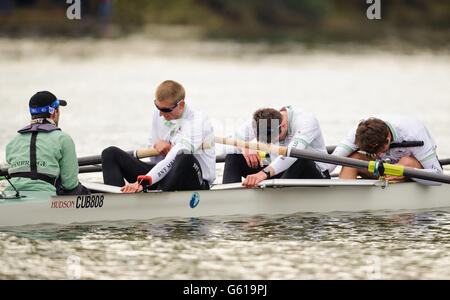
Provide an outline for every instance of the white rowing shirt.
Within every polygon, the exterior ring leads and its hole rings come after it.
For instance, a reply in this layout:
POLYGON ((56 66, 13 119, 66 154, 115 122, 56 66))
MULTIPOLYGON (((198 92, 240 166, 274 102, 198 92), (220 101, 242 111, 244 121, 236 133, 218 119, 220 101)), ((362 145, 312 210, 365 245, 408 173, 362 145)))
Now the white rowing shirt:
MULTIPOLYGON (((301 109, 293 109, 292 106, 286 106, 279 111, 286 110, 288 115, 288 132, 285 139, 279 142, 278 144, 301 150, 309 150, 323 153, 327 153, 323 135, 320 128, 318 120, 312 112, 301 109)), ((275 175, 276 175, 286 170, 296 162, 297 158, 287 157, 275 154, 270 154, 272 158, 276 158, 269 164, 275 171, 275 175)), ((235 133, 234 138, 245 141, 250 141, 256 138, 256 133, 253 124, 253 118, 249 118, 235 133)), ((316 162, 317 167, 323 172, 327 170, 327 165, 319 162, 316 162)))
MULTIPOLYGON (((433 172, 442 174, 443 170, 438 160, 436 152, 436 145, 429 132, 422 122, 412 117, 407 116, 389 115, 379 115, 373 117, 379 119, 385 122, 391 131, 392 137, 391 143, 400 143, 406 141, 423 141, 425 145, 414 147, 402 147, 389 149, 388 151, 380 156, 380 160, 390 159, 393 164, 397 163, 402 157, 408 156, 416 158, 422 165, 425 170, 429 170, 433 172)), ((355 136, 359 124, 349 132, 349 134, 341 142, 334 151, 332 155, 342 156, 347 157, 359 148, 355 145, 355 136)), ((335 169, 336 165, 328 165, 328 169, 330 173, 335 169)), ((431 183, 424 180, 414 179, 423 183, 431 183)))
POLYGON ((147 175, 152 177, 152 184, 153 184, 163 179, 171 169, 175 160, 177 154, 181 152, 194 154, 195 158, 199 161, 202 171, 202 178, 211 184, 214 182, 216 174, 215 170, 216 164, 214 137, 214 133, 213 128, 207 116, 200 112, 192 109, 185 105, 181 118, 174 120, 168 121, 159 115, 159 111, 155 110, 152 123, 152 130, 150 140, 150 148, 152 148, 155 142, 159 140, 163 140, 168 142, 173 146, 164 159, 162 155, 151 157, 151 161, 157 163, 147 175), (208 143, 212 146, 207 149, 202 149, 202 143, 208 143))

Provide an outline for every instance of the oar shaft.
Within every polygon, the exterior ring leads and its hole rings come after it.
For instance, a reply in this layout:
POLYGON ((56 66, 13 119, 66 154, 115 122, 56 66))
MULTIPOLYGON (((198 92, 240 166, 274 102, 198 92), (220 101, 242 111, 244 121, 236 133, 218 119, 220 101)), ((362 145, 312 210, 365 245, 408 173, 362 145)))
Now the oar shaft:
POLYGON ((79 168, 79 173, 89 173, 98 172, 102 172, 102 166, 100 165, 93 165, 91 166, 83 166, 79 168))
POLYGON ((442 166, 446 165, 450 165, 450 158, 448 159, 443 159, 438 161, 440 162, 442 166))
MULTIPOLYGON (((368 170, 371 163, 370 161, 366 161, 344 157, 340 157, 306 150, 292 149, 291 150, 288 156, 308 159, 320 162, 328 163, 361 169, 368 170)), ((411 177, 420 179, 440 182, 445 183, 450 183, 450 176, 442 174, 428 172, 424 170, 408 168, 391 164, 385 163, 383 164, 386 174, 393 175, 411 177)))
POLYGON ((325 163, 346 166, 355 168, 368 169, 369 165, 369 161, 365 161, 346 157, 336 156, 332 155, 308 150, 290 149, 290 152, 287 153, 287 156, 302 158, 325 163))
MULTIPOLYGON (((288 156, 310 159, 311 160, 339 165, 368 170, 372 162, 355 159, 344 157, 339 157, 327 154, 319 153, 306 150, 292 149, 289 154, 288 152, 288 156)), ((394 165, 393 164, 383 163, 385 174, 410 177, 426 180, 435 181, 443 183, 450 183, 450 176, 442 174, 428 172, 424 170, 408 168, 394 165)))
MULTIPOLYGON (((81 166, 79 169, 79 173, 89 173, 98 172, 102 172, 102 167, 100 164, 96 164, 96 165, 85 166, 81 166)), ((225 162, 225 158, 226 156, 225 154, 223 155, 217 155, 216 158, 216 163, 221 163, 225 162)), ((6 171, 7 173, 7 168, 6 171)), ((2 174, 1 176, 3 176, 2 174)))
MULTIPOLYGON (((87 156, 78 158, 78 162, 79 166, 86 166, 100 164, 102 163, 101 159, 101 155, 94 155, 90 156, 87 156)), ((128 154, 133 155, 134 155, 134 151, 127 151, 128 154)))
MULTIPOLYGON (((140 159, 143 158, 156 156, 160 154, 156 149, 152 148, 150 149, 141 149, 134 151, 127 151, 127 153, 140 159)), ((93 155, 95 156, 90 156, 82 157, 78 158, 78 162, 79 166, 86 166, 90 165, 101 164, 101 155, 93 155)), ((200 148, 201 149, 208 149, 212 147, 213 146, 209 143, 203 143, 200 148)))
MULTIPOLYGON (((79 173, 85 173, 102 172, 102 166, 99 164, 95 164, 97 165, 81 166, 79 169, 79 173)), ((225 154, 223 155, 217 155, 216 158, 216 163, 221 163, 225 162, 225 158, 226 156, 225 154)), ((7 174, 7 169, 5 169, 6 174, 0 174, 0 176, 3 176, 7 174)), ((3 172, 3 169, 2 170, 3 172)))
MULTIPOLYGON (((101 160, 101 156, 97 155, 98 156, 93 156, 81 157, 78 159, 80 168, 79 169, 79 173, 85 173, 102 172, 101 160)), ((225 160, 226 154, 221 154, 223 155, 217 155, 216 158, 216 163, 223 163, 225 160)), ((0 171, 0 176, 4 176, 8 175, 8 168, 1 168, 0 171)), ((138 153, 138 157, 142 158, 151 156, 152 155, 146 156, 148 153, 144 152, 142 153, 138 153)), ((134 155, 134 151, 128 151, 129 155, 134 155)))
POLYGON ((442 174, 427 172, 423 170, 419 169, 404 168, 403 173, 404 176, 409 177, 417 178, 427 180, 450 184, 450 176, 442 174))
MULTIPOLYGON (((448 159, 443 159, 439 160, 439 161, 442 166, 449 165, 450 165, 450 158, 446 158, 448 159)), ((330 145, 326 147, 328 153, 331 154, 333 153, 337 146, 335 145, 330 145)), ((417 144, 414 144, 419 142, 417 142, 408 142, 415 146, 417 144)), ((391 143, 391 149, 393 145, 391 143)), ((423 143, 422 141, 421 143, 423 143)))

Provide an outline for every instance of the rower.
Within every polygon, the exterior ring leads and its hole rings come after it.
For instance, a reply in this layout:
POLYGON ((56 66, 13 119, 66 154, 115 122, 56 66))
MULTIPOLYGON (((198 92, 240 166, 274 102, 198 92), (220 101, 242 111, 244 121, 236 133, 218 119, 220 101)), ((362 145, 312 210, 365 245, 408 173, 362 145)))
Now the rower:
MULTIPOLYGON (((422 169, 440 174, 442 174, 443 170, 436 153, 436 145, 431 135, 423 123, 412 117, 407 116, 385 115, 381 115, 363 120, 347 135, 336 148, 332 154, 334 155, 354 158, 368 161, 373 159, 388 160, 392 163, 410 168, 422 169), (364 153, 358 152, 357 150, 363 151, 364 153)), ((342 167, 339 177, 343 179, 355 179, 358 175, 365 178, 378 178, 366 170, 357 169, 348 167, 342 167)), ((408 180, 405 176, 399 177, 387 175, 386 178, 389 182, 403 182, 408 180)), ((412 180, 430 185, 434 185, 439 183, 413 178, 412 180)), ((336 165, 329 165, 328 169, 330 173, 335 169, 336 165)))
POLYGON ((67 101, 58 99, 54 94, 47 91, 41 91, 32 96, 29 102, 29 108, 31 115, 31 124, 18 131, 18 135, 6 146, 6 161, 10 166, 8 171, 13 187, 6 187, 10 190, 15 187, 19 191, 42 191, 55 192, 59 195, 89 194, 89 190, 80 184, 78 180, 78 163, 74 143, 69 135, 61 131, 58 125, 61 112, 60 106, 67 106, 67 101))
MULTIPOLYGON (((319 123, 314 114, 306 110, 286 106, 278 110, 270 108, 265 108, 257 110, 250 119, 239 128, 235 133, 234 138, 243 141, 251 141, 256 137, 259 142, 287 145, 292 148, 303 149, 327 153, 326 147, 319 123)), ((228 154, 225 159, 225 164, 223 176, 223 183, 228 183, 241 182, 241 177, 246 177, 243 186, 248 187, 256 187, 258 183, 268 178, 299 179, 319 179, 330 178, 325 164, 321 163, 316 163, 310 160, 281 156, 276 156, 272 155, 271 160, 267 167, 264 167, 263 160, 257 151, 246 149, 238 148, 238 153, 228 154)))
POLYGON ((214 134, 212 126, 208 118, 202 113, 187 106, 185 99, 185 88, 180 84, 171 80, 166 80, 160 84, 156 90, 154 104, 158 108, 154 111, 150 141, 152 147, 161 154, 151 159, 152 164, 148 164, 138 159, 116 147, 109 147, 102 152, 102 163, 104 183, 110 185, 122 187, 123 192, 130 193, 142 191, 144 186, 148 189, 153 190, 157 189, 166 191, 183 190, 207 190, 215 179, 215 163, 214 134), (202 148, 203 143, 212 145, 207 149, 202 148), (125 185, 124 178, 129 184, 125 185))

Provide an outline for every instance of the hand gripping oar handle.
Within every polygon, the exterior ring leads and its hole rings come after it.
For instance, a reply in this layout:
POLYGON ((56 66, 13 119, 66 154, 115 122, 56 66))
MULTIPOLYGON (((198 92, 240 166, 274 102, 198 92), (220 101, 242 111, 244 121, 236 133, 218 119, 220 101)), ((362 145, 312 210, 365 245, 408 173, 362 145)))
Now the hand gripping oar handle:
POLYGON ((320 162, 357 168, 371 171, 373 173, 379 174, 380 171, 386 175, 400 176, 404 176, 439 182, 446 183, 450 183, 450 176, 442 174, 433 173, 418 169, 413 169, 391 164, 384 163, 382 164, 371 161, 366 161, 345 157, 337 156, 313 151, 284 147, 261 143, 255 143, 235 140, 226 138, 216 137, 215 139, 216 143, 248 148, 255 150, 261 150, 286 156, 307 159, 320 162), (381 170, 381 165, 384 170, 381 170), (378 165, 376 169, 374 167, 378 165))
MULTIPOLYGON (((160 154, 156 149, 152 148, 150 149, 144 149, 136 150, 135 156, 140 159, 143 158, 156 156, 160 154)), ((212 148, 212 144, 210 143, 204 143, 196 150, 204 150, 212 148)))
POLYGON ((160 154, 156 149, 152 148, 150 149, 140 149, 135 151, 134 156, 140 159, 141 158, 143 158, 157 156, 160 154))

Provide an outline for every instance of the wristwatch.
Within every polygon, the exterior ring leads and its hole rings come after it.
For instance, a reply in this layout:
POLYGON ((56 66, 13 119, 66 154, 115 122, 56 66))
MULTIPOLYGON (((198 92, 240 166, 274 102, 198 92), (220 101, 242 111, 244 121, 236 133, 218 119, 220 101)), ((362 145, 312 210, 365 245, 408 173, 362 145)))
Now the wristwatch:
POLYGON ((271 176, 270 171, 270 169, 268 167, 265 168, 261 171, 266 174, 268 180, 271 176))

